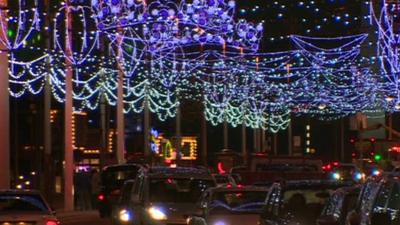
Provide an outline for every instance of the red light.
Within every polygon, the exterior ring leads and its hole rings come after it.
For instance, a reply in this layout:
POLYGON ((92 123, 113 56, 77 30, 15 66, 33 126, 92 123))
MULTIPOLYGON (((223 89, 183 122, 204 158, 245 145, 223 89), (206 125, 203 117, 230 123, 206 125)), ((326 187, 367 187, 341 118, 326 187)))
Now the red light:
POLYGON ((356 157, 356 153, 353 152, 352 155, 353 159, 354 158, 356 157))
POLYGON ((327 170, 331 170, 332 166, 329 164, 326 166, 327 170))
POLYGON ((105 196, 103 194, 99 194, 101 195, 98 195, 98 200, 101 201, 105 200, 105 196))
POLYGON ((339 166, 339 162, 335 162, 334 161, 333 166, 338 167, 339 166))
POLYGON ((376 140, 375 138, 370 138, 370 140, 373 144, 376 140))
POLYGON ((173 184, 173 180, 169 178, 168 180, 167 178, 167 183, 169 184, 173 184))
POLYGON ((227 188, 232 188, 232 186, 233 185, 229 184, 228 183, 227 188))
POLYGON ((47 222, 46 220, 46 225, 59 225, 59 222, 56 220, 48 220, 47 222))
POLYGON ((225 174, 226 172, 223 167, 223 163, 221 162, 219 162, 218 165, 218 170, 219 174, 225 174))
POLYGON ((239 185, 236 186, 239 188, 243 188, 243 186, 239 184, 239 185))
POLYGON ((355 143, 355 139, 350 139, 350 143, 355 143))

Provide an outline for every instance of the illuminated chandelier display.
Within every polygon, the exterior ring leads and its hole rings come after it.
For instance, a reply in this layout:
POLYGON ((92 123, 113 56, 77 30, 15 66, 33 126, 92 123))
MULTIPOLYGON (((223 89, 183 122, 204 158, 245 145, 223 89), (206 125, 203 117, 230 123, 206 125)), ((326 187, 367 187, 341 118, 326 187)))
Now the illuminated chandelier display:
POLYGON ((383 89, 386 100, 386 108, 390 111, 400 111, 400 58, 399 54, 400 48, 399 49, 400 41, 400 30, 398 29, 399 3, 397 2, 384 0, 375 4, 372 0, 370 3, 371 21, 376 25, 377 29, 378 42, 377 47, 377 54, 380 61, 380 65, 382 78, 385 84, 383 89), (379 7, 380 11, 375 11, 376 4, 380 4, 379 7))
POLYGON ((0 35, 2 43, 10 50, 10 94, 16 98, 28 93, 38 94, 42 91, 46 77, 50 76, 53 95, 60 103, 65 101, 65 68, 69 63, 74 68, 73 85, 74 110, 95 110, 103 99, 113 106, 117 104, 118 75, 123 70, 124 113, 141 113, 146 105, 161 121, 175 117, 181 100, 193 98, 203 103, 207 120, 214 125, 226 122, 235 127, 243 124, 248 127, 276 132, 287 128, 292 115, 310 115, 322 119, 335 119, 359 112, 366 112, 380 109, 394 111, 399 100, 397 47, 391 45, 397 41, 388 7, 384 7, 380 17, 374 17, 378 24, 379 44, 378 48, 382 67, 382 76, 375 74, 368 63, 363 63, 359 53, 367 34, 328 38, 289 36, 296 49, 281 52, 259 53, 263 25, 236 19, 236 2, 232 0, 184 0, 180 1, 164 0, 153 1, 137 0, 94 0, 88 1, 72 0, 61 6, 54 17, 53 50, 26 46, 33 45, 30 41, 41 28, 41 18, 36 1, 26 4, 19 0, 19 15, 8 15, 9 11, 2 9, 1 16, 8 18, 12 33, 2 24, 0 35), (32 61, 20 60, 19 51, 41 52, 32 55, 32 61), (66 31, 69 19, 73 20, 74 29, 66 31))

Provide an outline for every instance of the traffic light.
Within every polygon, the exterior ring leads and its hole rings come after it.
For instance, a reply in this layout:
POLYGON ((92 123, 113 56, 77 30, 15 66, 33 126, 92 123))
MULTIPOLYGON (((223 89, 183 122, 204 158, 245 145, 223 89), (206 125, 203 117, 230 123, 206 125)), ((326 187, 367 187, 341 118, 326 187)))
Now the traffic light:
POLYGON ((382 155, 378 154, 377 153, 374 157, 375 161, 377 161, 377 162, 382 160, 382 155))

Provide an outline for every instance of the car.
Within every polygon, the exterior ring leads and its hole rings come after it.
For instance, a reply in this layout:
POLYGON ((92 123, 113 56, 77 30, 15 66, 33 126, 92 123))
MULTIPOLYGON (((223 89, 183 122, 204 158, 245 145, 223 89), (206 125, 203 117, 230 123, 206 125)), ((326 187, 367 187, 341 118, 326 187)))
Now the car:
POLYGON ((215 180, 218 187, 233 186, 237 186, 237 184, 234 178, 229 174, 213 174, 213 176, 215 180))
POLYGON ((196 210, 196 204, 200 197, 208 188, 215 187, 216 183, 211 174, 207 169, 200 168, 178 167, 174 168, 168 167, 152 167, 140 170, 134 184, 132 192, 129 199, 129 204, 118 212, 118 224, 131 224, 154 225, 187 224, 187 218, 196 210))
POLYGON ((54 211, 50 208, 48 204, 39 192, 35 191, 27 190, 4 190, 0 192, 0 224, 6 225, 21 224, 49 225, 56 225, 60 224, 60 223, 56 216, 54 211))
POLYGON ((197 221, 204 221, 209 225, 243 225, 250 224, 248 225, 258 224, 260 219, 260 214, 265 204, 265 200, 268 193, 268 188, 250 186, 240 187, 223 187, 211 188, 206 191, 199 202, 197 212, 201 213, 188 219, 188 225, 194 225, 198 223, 197 221))
POLYGON ((360 186, 355 186, 353 187, 345 187, 337 189, 331 196, 325 206, 321 214, 317 220, 317 225, 345 225, 345 222, 348 212, 353 209, 356 205, 357 200, 360 192, 360 186))
POLYGON ((111 216, 113 208, 118 201, 121 193, 122 186, 126 180, 135 179, 139 170, 143 167, 138 164, 119 164, 117 165, 112 165, 104 168, 101 173, 101 192, 97 195, 98 208, 99 214, 102 218, 111 216))
POLYGON ((338 166, 334 167, 330 173, 330 177, 332 180, 341 181, 353 181, 357 183, 361 182, 365 180, 366 176, 355 164, 339 164, 338 166))
POLYGON ((346 217, 346 223, 350 225, 396 225, 400 224, 400 177, 395 174, 388 174, 380 179, 370 179, 363 185, 357 205, 353 211, 346 217))
POLYGON ((351 185, 353 183, 331 181, 327 180, 305 180, 303 181, 291 181, 274 183, 270 188, 266 201, 266 205, 261 215, 262 218, 261 225, 294 224, 301 225, 314 225, 324 206, 332 193, 338 188, 351 185))

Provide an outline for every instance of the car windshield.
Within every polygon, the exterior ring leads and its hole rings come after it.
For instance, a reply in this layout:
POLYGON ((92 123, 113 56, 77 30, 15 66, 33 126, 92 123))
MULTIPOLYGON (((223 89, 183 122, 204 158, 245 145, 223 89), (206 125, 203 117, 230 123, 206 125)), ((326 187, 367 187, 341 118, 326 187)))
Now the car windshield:
POLYGON ((297 217, 302 218, 308 220, 313 220, 317 218, 321 213, 324 206, 325 205, 334 189, 330 189, 325 187, 325 188, 296 189, 290 190, 285 190, 283 197, 284 207, 286 211, 297 217))
POLYGON ((7 214, 7 213, 16 211, 19 212, 21 211, 26 212, 42 212, 49 213, 50 210, 48 208, 41 197, 38 195, 0 195, 0 213, 3 214, 7 214))
POLYGON ((268 192, 258 191, 230 191, 226 192, 217 192, 212 195, 211 207, 216 207, 214 208, 220 207, 232 210, 239 211, 260 211, 265 204, 265 200, 268 192))
POLYGON ((102 174, 102 182, 103 186, 105 186, 107 190, 112 190, 121 188, 125 181, 131 179, 135 179, 139 168, 137 167, 130 167, 127 166, 123 167, 111 167, 106 169, 102 174))
POLYGON ((149 198, 150 202, 157 203, 193 203, 197 202, 203 192, 207 189, 216 186, 212 180, 194 179, 176 179, 172 178, 160 179, 154 179, 149 180, 149 198))
POLYGON ((216 175, 215 178, 215 179, 218 185, 219 184, 228 184, 229 182, 229 180, 227 176, 216 175))

